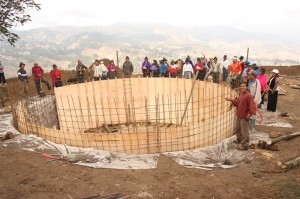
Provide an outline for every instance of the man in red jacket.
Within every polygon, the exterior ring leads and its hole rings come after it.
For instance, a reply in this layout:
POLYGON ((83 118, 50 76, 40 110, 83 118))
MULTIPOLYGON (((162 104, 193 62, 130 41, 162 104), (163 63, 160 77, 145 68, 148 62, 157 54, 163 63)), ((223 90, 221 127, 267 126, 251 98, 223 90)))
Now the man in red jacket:
POLYGON ((243 83, 240 83, 240 95, 238 98, 234 99, 224 98, 228 101, 231 101, 233 105, 237 107, 237 111, 236 113, 237 117, 238 129, 240 129, 240 131, 236 132, 236 134, 237 140, 234 142, 238 144, 237 149, 242 150, 247 150, 249 147, 249 120, 251 116, 256 114, 256 106, 254 100, 254 98, 248 90, 245 82, 241 82, 243 83))
POLYGON ((41 82, 47 85, 49 91, 50 89, 51 91, 51 86, 49 84, 47 80, 43 79, 44 70, 43 70, 41 66, 38 65, 38 63, 34 63, 34 66, 32 68, 32 74, 34 78, 35 83, 38 94, 41 94, 41 82))

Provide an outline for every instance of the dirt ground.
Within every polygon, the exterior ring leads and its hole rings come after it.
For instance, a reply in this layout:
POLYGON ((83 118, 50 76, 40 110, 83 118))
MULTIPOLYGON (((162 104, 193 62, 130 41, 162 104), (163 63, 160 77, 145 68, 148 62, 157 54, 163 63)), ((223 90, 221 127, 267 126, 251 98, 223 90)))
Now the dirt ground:
MULTIPOLYGON (((285 160, 291 157, 300 156, 300 137, 287 141, 279 142, 279 151, 270 151, 259 149, 251 149, 255 155, 253 160, 246 161, 246 163, 231 169, 216 169, 209 171, 198 169, 190 169, 180 166, 173 160, 163 155, 159 159, 157 168, 148 170, 127 170, 105 169, 96 169, 57 161, 50 162, 40 154, 27 151, 12 146, 4 147, 0 144, 0 198, 6 199, 17 198, 72 198, 76 199, 91 198, 164 198, 169 199, 228 198, 257 198, 261 199, 266 198, 278 198, 295 199, 300 198, 300 166, 282 172, 277 166, 278 160, 285 160)), ((288 112, 289 117, 288 122, 293 125, 293 128, 281 128, 262 126, 255 127, 259 131, 267 132, 278 131, 283 133, 300 132, 300 97, 300 89, 292 89, 287 85, 283 85, 282 88, 287 91, 287 95, 280 95, 278 103, 278 112, 288 112)), ((300 78, 293 80, 299 83, 300 78)))

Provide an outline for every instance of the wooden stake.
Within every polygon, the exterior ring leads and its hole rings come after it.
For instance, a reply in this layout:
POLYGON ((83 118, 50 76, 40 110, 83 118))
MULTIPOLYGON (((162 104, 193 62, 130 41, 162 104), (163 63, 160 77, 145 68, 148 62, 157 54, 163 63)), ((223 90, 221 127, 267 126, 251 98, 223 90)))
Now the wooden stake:
POLYGON ((271 139, 270 138, 267 142, 268 145, 271 145, 275 143, 280 141, 285 140, 291 139, 300 135, 300 132, 296 132, 291 134, 281 136, 277 138, 271 139))
POLYGON ((192 95, 193 90, 196 82, 196 77, 198 76, 199 70, 197 70, 195 77, 194 76, 192 87, 190 92, 189 97, 186 103, 186 105, 183 116, 182 116, 180 125, 182 125, 182 123, 185 117, 186 113, 189 103, 190 99, 192 95))
POLYGON ((287 170, 300 165, 300 156, 297 157, 285 162, 279 162, 278 165, 282 170, 287 170))
POLYGON ((149 146, 149 131, 148 127, 149 121, 149 117, 148 108, 147 99, 145 96, 145 106, 146 120, 146 125, 147 139, 147 152, 150 153, 149 146))
POLYGON ((247 48, 247 53, 246 60, 248 60, 249 54, 249 48, 247 48))

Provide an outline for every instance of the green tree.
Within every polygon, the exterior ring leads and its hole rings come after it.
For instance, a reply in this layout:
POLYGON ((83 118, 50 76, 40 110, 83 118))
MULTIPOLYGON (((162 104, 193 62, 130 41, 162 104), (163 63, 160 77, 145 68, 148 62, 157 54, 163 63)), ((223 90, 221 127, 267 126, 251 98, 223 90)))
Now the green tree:
POLYGON ((20 25, 24 25, 26 22, 31 21, 31 16, 27 14, 30 9, 35 9, 39 11, 41 8, 40 9, 40 4, 35 3, 34 0, 0 0, 0 41, 3 41, 7 39, 7 40, 13 47, 15 42, 19 39, 19 36, 11 31, 11 28, 20 25))

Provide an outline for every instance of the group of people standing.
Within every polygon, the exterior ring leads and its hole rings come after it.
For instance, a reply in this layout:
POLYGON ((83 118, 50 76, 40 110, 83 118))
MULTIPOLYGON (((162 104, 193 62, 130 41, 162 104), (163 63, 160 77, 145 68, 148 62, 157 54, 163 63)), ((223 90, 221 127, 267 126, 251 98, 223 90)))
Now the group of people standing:
POLYGON ((239 86, 240 92, 239 97, 233 99, 225 98, 232 103, 232 105, 237 107, 237 118, 239 130, 236 134, 237 139, 234 141, 237 145, 237 149, 243 150, 247 150, 249 147, 250 134, 249 131, 253 128, 258 108, 261 108, 264 103, 265 99, 266 92, 268 92, 268 96, 267 111, 274 112, 276 111, 277 103, 278 92, 279 78, 279 72, 276 68, 271 71, 272 74, 268 81, 265 73, 265 69, 261 68, 258 73, 255 69, 248 66, 247 67, 248 63, 246 63, 246 66, 243 72, 244 81, 239 82, 239 86))
POLYGON ((141 65, 141 71, 144 77, 183 77, 189 79, 196 75, 196 80, 206 80, 211 75, 214 83, 219 83, 223 81, 228 81, 229 78, 232 82, 233 87, 236 87, 240 78, 245 65, 243 59, 245 58, 242 56, 238 59, 235 55, 233 58, 231 63, 227 58, 227 55, 224 55, 222 61, 219 62, 217 57, 211 57, 207 59, 204 55, 202 55, 196 59, 196 63, 192 61, 189 55, 183 60, 179 58, 176 60, 171 60, 169 65, 166 58, 160 58, 158 61, 154 59, 151 64, 147 57, 145 57, 141 65))
MULTIPOLYGON (((44 80, 44 71, 42 67, 37 63, 34 63, 34 65, 32 68, 32 75, 35 83, 36 89, 39 95, 43 95, 42 87, 42 83, 46 85, 48 90, 51 90, 51 87, 49 83, 45 78, 44 80)), ((17 73, 20 84, 25 95, 27 95, 28 91, 28 74, 26 70, 25 69, 25 65, 22 61, 19 65, 19 69, 17 73)), ((50 77, 52 81, 53 87, 59 87, 63 85, 62 82, 62 75, 56 64, 53 64, 53 68, 50 72, 50 77)))

